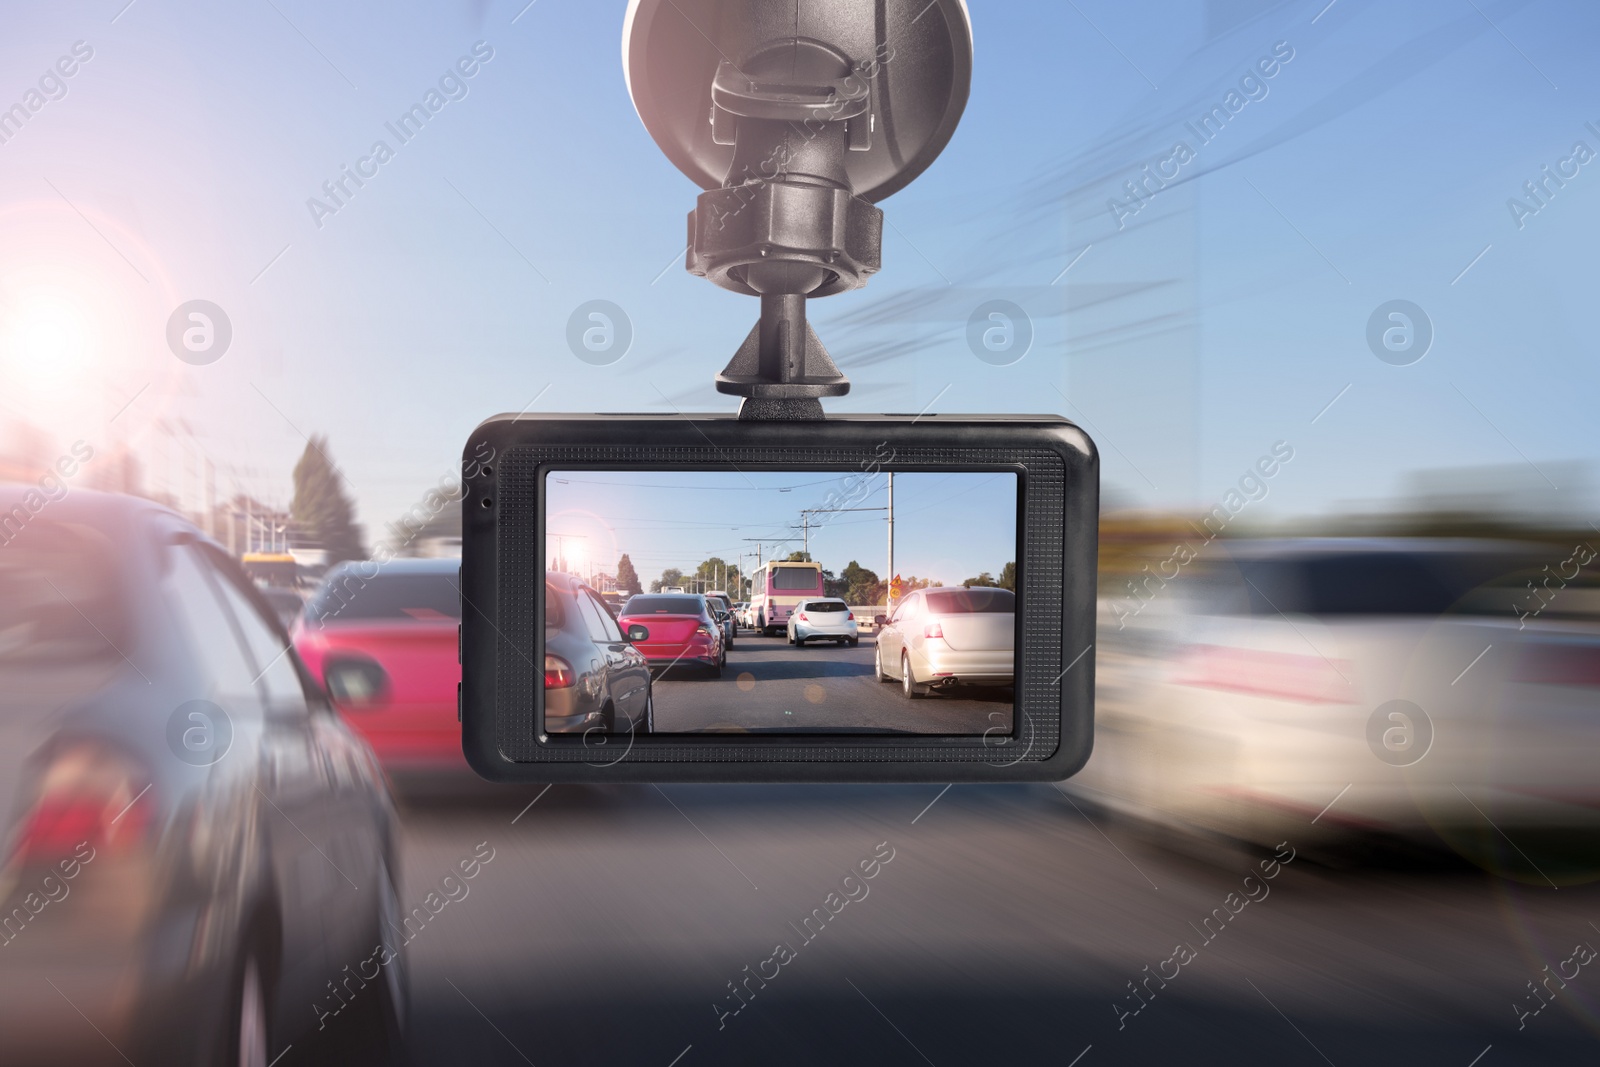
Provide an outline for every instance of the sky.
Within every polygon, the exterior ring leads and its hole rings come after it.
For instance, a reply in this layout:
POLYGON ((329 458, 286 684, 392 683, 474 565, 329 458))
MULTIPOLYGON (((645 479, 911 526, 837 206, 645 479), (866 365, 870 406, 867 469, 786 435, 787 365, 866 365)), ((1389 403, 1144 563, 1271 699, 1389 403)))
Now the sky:
MULTIPOLYGON (((736 566, 743 553, 747 573, 755 568, 758 546, 764 559, 783 558, 808 546, 813 559, 837 576, 851 560, 884 578, 888 565, 887 474, 735 471, 612 472, 554 471, 547 476, 547 528, 552 558, 562 552, 573 570, 587 575, 594 566, 611 575, 621 554, 628 554, 645 586, 670 567, 688 572, 714 556, 736 566), (800 527, 806 510, 809 532, 800 527)), ((895 573, 955 584, 986 571, 997 578, 1005 564, 1016 560, 1017 478, 1009 473, 950 472, 946 473, 897 473, 894 478, 895 573)))
MULTIPOLYGON (((1600 71, 1592 58, 1600 11, 1581 0, 1212 0, 973 2, 974 77, 965 117, 939 161, 887 201, 882 269, 864 289, 814 302, 811 321, 854 387, 831 410, 1044 412, 1075 419, 1100 443, 1107 503, 1206 510, 1281 441, 1295 450, 1255 515, 1305 515, 1400 494, 1415 470, 1493 466, 1593 517, 1600 505, 1579 477, 1600 454, 1594 423, 1593 245, 1600 219, 1600 164, 1569 164, 1576 141, 1600 152, 1600 71), (991 299, 1023 308, 1033 341, 1022 358, 999 367, 969 346, 968 318, 991 299), (1396 299, 1422 309, 1432 340, 1416 362, 1385 362, 1368 338, 1369 321, 1396 299), (1208 141, 1189 126, 1236 91, 1243 103, 1208 141), (1146 164, 1178 173, 1144 201, 1124 191, 1146 164), (1565 165, 1570 176, 1535 202, 1523 185, 1565 165)), ((63 451, 75 440, 137 450, 156 481, 194 492, 197 456, 215 463, 221 485, 287 504, 290 471, 309 434, 324 434, 369 530, 398 518, 452 472, 475 424, 504 411, 732 411, 710 383, 755 320, 756 304, 683 271, 684 218, 699 190, 661 155, 633 111, 620 68, 624 4, 589 0, 383 2, 91 0, 10 6, 0 53, 0 109, 44 85, 42 104, 0 147, 0 419, 41 425, 63 451), (605 367, 580 361, 567 345, 568 318, 591 299, 622 307, 633 335, 625 357, 605 367), (168 324, 193 299, 221 307, 232 332, 228 349, 205 366, 176 358, 168 324), (422 132, 402 144, 385 129, 463 60, 474 70, 422 132), (392 157, 331 215, 309 203, 385 138, 392 157)))

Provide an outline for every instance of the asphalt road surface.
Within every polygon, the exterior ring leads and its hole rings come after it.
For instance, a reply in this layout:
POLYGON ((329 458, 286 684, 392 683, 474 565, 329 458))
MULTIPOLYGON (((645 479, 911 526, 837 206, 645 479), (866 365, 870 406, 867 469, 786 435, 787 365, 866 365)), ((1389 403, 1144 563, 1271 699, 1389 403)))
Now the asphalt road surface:
POLYGON ((1009 734, 1013 714, 1011 689, 963 687, 908 701, 897 683, 879 683, 874 679, 874 639, 865 635, 855 648, 827 643, 790 646, 784 636, 769 638, 742 631, 737 637, 720 680, 701 669, 675 667, 655 683, 656 724, 659 731, 849 728, 955 735, 982 735, 993 728, 1009 734))
POLYGON ((410 908, 481 841, 496 850, 465 898, 449 903, 408 948, 413 986, 411 1044, 418 1064, 700 1066, 715 1064, 1068 1065, 1285 1065, 1493 1067, 1600 1063, 1600 959, 1563 983, 1540 968, 1562 968, 1576 943, 1600 944, 1600 895, 1593 880, 1560 888, 1506 881, 1446 860, 1335 867, 1298 853, 1269 880, 1244 881, 1267 857, 1212 844, 1193 854, 1169 849, 1052 786, 934 787, 508 787, 482 802, 407 811, 403 907, 410 908), (1187 963, 1171 962, 1180 943, 1194 951, 1187 963), (864 862, 876 877, 845 881, 864 862))

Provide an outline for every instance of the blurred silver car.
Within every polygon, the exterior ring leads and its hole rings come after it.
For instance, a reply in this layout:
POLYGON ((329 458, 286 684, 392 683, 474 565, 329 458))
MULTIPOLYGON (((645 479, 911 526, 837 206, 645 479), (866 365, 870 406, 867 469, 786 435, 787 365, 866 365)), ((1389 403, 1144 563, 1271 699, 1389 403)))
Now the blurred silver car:
MULTIPOLYGON (((406 955, 376 965, 373 946, 398 944, 398 826, 390 794, 370 748, 336 715, 292 648, 278 620, 235 562, 184 518, 149 501, 79 489, 0 531, 0 815, 7 845, 0 871, 0 1063, 264 1064, 290 1051, 308 1061, 383 1063, 401 1055, 407 1002, 406 955), (364 962, 374 962, 365 978, 342 984, 364 962)), ((0 514, 16 517, 23 487, 0 487, 0 514)))
POLYGON ((788 643, 802 647, 810 640, 832 640, 839 644, 854 646, 859 643, 858 624, 853 614, 842 600, 827 599, 803 602, 791 615, 787 627, 788 643))
POLYGON ((1013 591, 992 587, 954 588, 935 587, 916 590, 903 599, 891 616, 877 616, 875 675, 880 682, 900 680, 903 695, 910 699, 924 696, 932 690, 959 684, 1008 685, 1014 684, 1015 658, 1016 599, 1013 591))
POLYGON ((545 601, 545 729, 550 732, 582 732, 595 728, 607 733, 647 732, 653 728, 653 694, 651 676, 644 655, 632 644, 649 636, 644 626, 630 626, 626 634, 596 594, 580 578, 553 571, 547 573, 545 601))
POLYGON ((1151 608, 1125 633, 1103 625, 1096 754, 1074 785, 1111 807, 1174 826, 1262 843, 1373 831, 1401 837, 1444 837, 1469 853, 1513 827, 1596 827, 1600 788, 1592 757, 1600 742, 1600 629, 1594 619, 1555 610, 1582 602, 1578 589, 1555 594, 1548 612, 1518 618, 1532 580, 1562 555, 1544 547, 1462 540, 1324 539, 1251 543, 1232 547, 1229 561, 1151 608))

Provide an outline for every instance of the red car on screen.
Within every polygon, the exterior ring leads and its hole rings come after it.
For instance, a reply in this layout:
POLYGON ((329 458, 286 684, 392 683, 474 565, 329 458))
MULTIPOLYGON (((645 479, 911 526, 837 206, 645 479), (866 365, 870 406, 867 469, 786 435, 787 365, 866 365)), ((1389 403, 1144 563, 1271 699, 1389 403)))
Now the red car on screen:
POLYGON ((323 683, 342 717, 367 740, 387 771, 469 771, 462 750, 456 700, 461 674, 458 658, 458 627, 460 622, 459 559, 396 559, 381 564, 374 561, 341 563, 330 570, 291 633, 296 649, 314 676, 323 683))
POLYGON ((643 625, 649 632, 648 640, 634 644, 652 670, 663 671, 674 666, 698 666, 706 668, 719 678, 726 663, 726 650, 721 627, 712 614, 704 596, 695 594, 641 594, 630 598, 620 612, 618 622, 624 631, 631 625, 643 625))

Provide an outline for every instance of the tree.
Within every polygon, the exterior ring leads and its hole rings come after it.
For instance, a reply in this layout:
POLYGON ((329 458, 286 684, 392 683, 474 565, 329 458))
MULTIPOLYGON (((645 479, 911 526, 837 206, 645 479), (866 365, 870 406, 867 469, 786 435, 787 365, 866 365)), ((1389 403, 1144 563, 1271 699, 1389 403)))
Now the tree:
POLYGON ((811 555, 805 551, 794 551, 787 557, 786 562, 813 562, 811 555))
POLYGON ((651 593, 658 593, 667 588, 684 586, 685 578, 683 572, 677 568, 669 568, 663 572, 661 578, 651 583, 651 593))
POLYGON ((643 592, 641 582, 637 572, 628 554, 624 553, 620 557, 616 571, 616 583, 621 590, 630 595, 638 595, 643 592))
POLYGON ((291 507, 292 518, 319 542, 326 553, 328 564, 366 558, 361 529, 354 521, 354 505, 340 483, 341 476, 327 455, 327 438, 315 434, 309 440, 293 472, 295 493, 291 507))
POLYGON ((875 572, 860 566, 857 561, 851 560, 840 573, 840 581, 844 586, 843 598, 849 603, 855 605, 873 605, 885 601, 885 588, 875 572))
POLYGON ((998 584, 989 571, 983 571, 976 577, 963 580, 962 585, 967 588, 978 587, 997 587, 998 584))
POLYGON ((1005 563, 998 580, 998 585, 1002 588, 1015 592, 1017 586, 1015 561, 1005 563))

